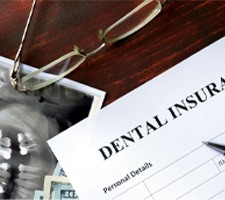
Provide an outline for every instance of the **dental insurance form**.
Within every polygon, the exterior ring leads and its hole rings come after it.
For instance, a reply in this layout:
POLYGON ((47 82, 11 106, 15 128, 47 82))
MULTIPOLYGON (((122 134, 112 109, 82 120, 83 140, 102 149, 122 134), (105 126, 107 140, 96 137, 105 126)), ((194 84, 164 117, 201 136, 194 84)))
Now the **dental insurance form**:
POLYGON ((101 110, 93 116, 88 118, 68 129, 49 141, 50 146, 64 169, 81 200, 160 200, 189 199, 193 200, 208 199, 225 199, 225 156, 205 145, 201 141, 208 141, 225 144, 225 37, 216 42, 190 57, 159 76, 139 87, 101 110))

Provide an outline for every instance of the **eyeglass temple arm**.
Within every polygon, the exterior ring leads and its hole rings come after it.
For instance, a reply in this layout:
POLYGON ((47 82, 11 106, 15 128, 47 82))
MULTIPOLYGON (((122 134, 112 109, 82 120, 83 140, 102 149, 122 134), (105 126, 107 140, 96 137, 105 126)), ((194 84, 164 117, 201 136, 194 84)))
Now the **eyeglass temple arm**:
POLYGON ((17 81, 17 73, 19 69, 20 65, 20 60, 23 46, 27 33, 30 23, 34 10, 36 3, 37 0, 33 0, 33 1, 29 15, 28 19, 27 20, 26 24, 22 37, 21 42, 20 44, 14 60, 14 65, 12 70, 10 74, 10 76, 12 80, 12 85, 15 87, 19 86, 17 84, 18 79, 17 81))
POLYGON ((99 38, 105 43, 113 43, 125 38, 130 35, 131 35, 143 27, 148 23, 161 11, 162 7, 166 0, 145 0, 124 16, 110 26, 105 30, 100 30, 99 33, 99 38), (130 30, 115 38, 107 40, 106 36, 108 32, 109 32, 114 28, 120 24, 134 14, 147 5, 151 3, 152 2, 158 2, 157 6, 155 7, 158 9, 152 10, 155 12, 150 13, 150 15, 141 23, 134 28, 130 30))

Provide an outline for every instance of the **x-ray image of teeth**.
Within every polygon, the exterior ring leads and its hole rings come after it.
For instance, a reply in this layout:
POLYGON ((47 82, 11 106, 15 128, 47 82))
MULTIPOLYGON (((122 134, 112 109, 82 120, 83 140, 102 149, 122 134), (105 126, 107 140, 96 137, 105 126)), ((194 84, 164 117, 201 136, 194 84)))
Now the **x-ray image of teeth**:
POLYGON ((2 179, 0 189, 6 198, 19 199, 31 199, 33 196, 33 192, 36 188, 41 190, 45 174, 50 174, 54 168, 56 163, 55 159, 45 141, 49 138, 49 133, 57 133, 59 129, 58 130, 57 122, 53 119, 49 119, 39 111, 20 104, 14 104, 16 105, 11 105, 5 108, 0 111, 0 122, 1 132, 0 147, 2 164, 6 163, 9 167, 2 171, 2 179), (10 174, 10 176, 6 176, 6 173, 10 174), (10 197, 6 195, 10 193, 10 197))
POLYGON ((52 174, 57 162, 46 141, 75 123, 88 116, 94 97, 61 85, 54 85, 39 91, 35 94, 29 94, 17 92, 10 84, 8 78, 9 70, 0 67, 0 199, 33 199, 34 191, 43 189, 44 177, 52 174))

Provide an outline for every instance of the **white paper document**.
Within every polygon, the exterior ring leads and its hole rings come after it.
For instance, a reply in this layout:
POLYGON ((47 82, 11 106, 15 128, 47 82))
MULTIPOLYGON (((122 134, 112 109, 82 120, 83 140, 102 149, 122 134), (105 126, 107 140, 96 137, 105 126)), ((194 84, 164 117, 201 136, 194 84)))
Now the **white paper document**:
POLYGON ((225 199, 225 157, 221 154, 204 145, 201 141, 212 141, 225 145, 225 37, 190 57, 154 79, 139 87, 100 111, 96 114, 68 129, 49 141, 50 146, 57 157, 77 192, 80 200, 144 200, 205 199, 225 199))

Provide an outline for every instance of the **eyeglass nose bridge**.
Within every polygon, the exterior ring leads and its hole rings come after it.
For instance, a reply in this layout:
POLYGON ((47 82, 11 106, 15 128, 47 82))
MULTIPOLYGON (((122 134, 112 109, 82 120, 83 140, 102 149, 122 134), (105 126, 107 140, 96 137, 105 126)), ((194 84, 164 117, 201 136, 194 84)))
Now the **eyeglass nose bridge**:
POLYGON ((102 43, 100 46, 93 50, 87 53, 86 52, 86 57, 88 57, 92 56, 102 50, 106 45, 106 42, 105 44, 104 39, 102 43))

